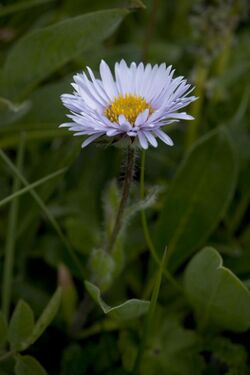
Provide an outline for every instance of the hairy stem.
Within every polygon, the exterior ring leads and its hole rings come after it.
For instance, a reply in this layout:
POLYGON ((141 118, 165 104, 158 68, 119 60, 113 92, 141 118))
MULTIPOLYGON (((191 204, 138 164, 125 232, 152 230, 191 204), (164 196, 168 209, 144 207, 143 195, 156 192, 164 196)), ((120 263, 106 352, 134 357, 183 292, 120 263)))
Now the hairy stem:
POLYGON ((109 240, 107 245, 106 250, 108 253, 112 253, 112 251, 120 231, 122 226, 123 217, 124 211, 126 207, 128 199, 131 183, 133 179, 133 175, 135 160, 135 151, 132 147, 128 147, 127 154, 126 167, 124 181, 123 183, 122 194, 115 221, 114 227, 112 231, 111 236, 109 240))

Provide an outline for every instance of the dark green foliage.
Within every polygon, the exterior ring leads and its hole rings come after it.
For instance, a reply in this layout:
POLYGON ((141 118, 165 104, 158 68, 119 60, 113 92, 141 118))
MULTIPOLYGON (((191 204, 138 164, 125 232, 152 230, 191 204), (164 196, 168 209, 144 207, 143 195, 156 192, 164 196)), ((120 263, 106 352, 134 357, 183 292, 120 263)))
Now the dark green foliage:
POLYGON ((192 149, 177 171, 176 176, 169 187, 157 226, 157 230, 156 235, 158 248, 162 249, 164 244, 168 244, 169 258, 171 256, 170 267, 175 269, 183 263, 192 253, 196 249, 204 242, 223 217, 230 201, 235 188, 236 178, 236 163, 232 145, 226 132, 224 129, 218 129, 217 131, 207 135, 192 149))
POLYGON ((0 356, 0 375, 128 375, 137 367, 137 375, 249 375, 250 277, 250 65, 250 9, 248 0, 183 0, 177 1, 137 0, 3 0, 0 9, 0 290, 4 294, 2 283, 7 249, 14 251, 10 314, 0 306, 0 356), (129 61, 173 64, 177 75, 186 76, 195 87, 194 94, 200 98, 185 110, 195 117, 195 121, 176 123, 165 128, 176 144, 171 148, 162 144, 146 153, 145 192, 140 191, 140 169, 141 153, 137 153, 134 180, 118 238, 110 254, 105 251, 111 235, 121 194, 124 150, 100 143, 81 150, 82 137, 74 137, 66 130, 57 127, 66 120, 66 110, 61 104, 60 95, 71 91, 72 75, 90 66, 96 73, 101 59, 105 59, 111 66, 122 58, 129 61), (145 238, 140 215, 144 209, 151 239, 145 238), (165 268, 159 277, 159 264, 167 245, 165 268), (23 150, 23 162, 18 161, 18 150, 23 150), (151 313, 154 307, 157 299, 156 314, 151 313), (15 190, 26 188, 20 194, 15 190))

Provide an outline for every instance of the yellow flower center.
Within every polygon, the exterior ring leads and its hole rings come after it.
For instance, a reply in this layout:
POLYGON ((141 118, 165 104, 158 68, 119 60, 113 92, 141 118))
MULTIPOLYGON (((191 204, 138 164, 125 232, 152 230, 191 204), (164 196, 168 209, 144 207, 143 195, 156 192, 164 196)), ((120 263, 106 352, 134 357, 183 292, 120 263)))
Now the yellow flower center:
POLYGON ((145 99, 141 96, 132 95, 130 94, 123 95, 125 96, 120 95, 116 97, 111 104, 105 109, 104 113, 107 118, 112 122, 118 122, 119 115, 124 115, 129 122, 133 125, 135 123, 136 119, 139 114, 149 108, 149 115, 151 115, 154 111, 151 105, 147 103, 145 99))

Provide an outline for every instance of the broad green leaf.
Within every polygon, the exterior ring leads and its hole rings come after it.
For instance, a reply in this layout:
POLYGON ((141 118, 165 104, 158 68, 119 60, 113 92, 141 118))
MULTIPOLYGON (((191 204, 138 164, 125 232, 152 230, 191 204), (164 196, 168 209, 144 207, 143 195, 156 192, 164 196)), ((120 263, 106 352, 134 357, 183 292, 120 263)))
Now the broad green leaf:
POLYGON ((61 67, 97 43, 111 35, 123 18, 128 14, 128 10, 124 9, 113 9, 109 10, 99 11, 70 18, 56 24, 30 32, 16 43, 8 55, 3 70, 3 83, 9 91, 9 95, 24 94, 35 86, 44 79, 61 67))
POLYGON ((117 306, 113 307, 108 306, 101 298, 100 290, 93 284, 88 281, 85 281, 85 286, 88 292, 95 302, 97 303, 104 313, 115 319, 122 320, 134 319, 148 312, 149 305, 149 301, 142 300, 136 299, 131 299, 117 306))
POLYGON ((61 300, 61 288, 58 288, 52 297, 42 314, 36 323, 32 331, 25 341, 23 341, 21 350, 25 350, 26 349, 36 341, 43 333, 52 321, 54 318, 59 308, 61 300))
POLYGON ((16 351, 22 350, 23 342, 29 337, 32 332, 34 328, 34 315, 32 310, 28 304, 24 301, 20 300, 17 305, 11 318, 8 331, 8 339, 10 344, 11 350, 16 351))
POLYGON ((16 359, 15 370, 15 375, 47 375, 47 373, 45 370, 38 361, 34 358, 30 356, 24 356, 18 355, 16 359))
POLYGON ((16 104, 7 99, 0 97, 0 107, 1 127, 12 123, 18 120, 24 116, 28 111, 30 108, 30 102, 26 101, 20 104, 16 104))
POLYGON ((230 270, 224 267, 221 256, 214 248, 206 247, 193 257, 187 267, 185 274, 185 287, 188 298, 195 311, 198 325, 205 328, 209 325, 213 325, 217 328, 231 330, 237 332, 246 331, 250 325, 250 292, 230 270))
POLYGON ((8 330, 8 328, 6 320, 2 312, 0 310, 0 350, 4 347, 7 340, 8 330))
POLYGON ((84 254, 89 255, 91 251, 91 249, 95 248, 98 244, 98 237, 100 237, 97 232, 98 228, 94 227, 89 224, 88 220, 84 220, 84 218, 78 217, 73 216, 73 217, 69 216, 65 221, 65 226, 68 239, 69 238, 70 242, 75 249, 84 254))
POLYGON ((235 186, 237 173, 237 169, 234 151, 227 133, 224 128, 220 128, 207 135, 196 143, 179 168, 175 177, 169 187, 156 230, 156 241, 158 249, 162 249, 166 244, 168 247, 168 256, 170 259, 169 268, 173 271, 177 269, 196 249, 204 243, 223 217, 233 194, 235 186))
POLYGON ((49 130, 50 129, 56 130, 58 124, 65 121, 65 109, 62 104, 60 98, 61 94, 70 90, 70 84, 72 80, 72 74, 58 81, 44 85, 40 87, 36 90, 29 96, 29 100, 31 104, 31 107, 28 113, 23 117, 21 119, 17 125, 17 129, 23 128, 27 128, 29 131, 33 129, 49 130))

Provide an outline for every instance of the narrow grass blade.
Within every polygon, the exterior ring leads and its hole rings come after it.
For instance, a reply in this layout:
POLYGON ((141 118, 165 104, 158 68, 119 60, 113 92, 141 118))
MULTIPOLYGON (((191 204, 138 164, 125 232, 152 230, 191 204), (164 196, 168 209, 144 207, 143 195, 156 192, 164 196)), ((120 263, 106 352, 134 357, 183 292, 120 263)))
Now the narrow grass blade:
MULTIPOLYGON (((29 192, 47 218, 50 223, 58 235, 64 245, 63 260, 66 263, 71 266, 78 275, 85 279, 85 275, 80 263, 72 248, 67 239, 64 235, 59 225, 53 216, 48 209, 43 201, 33 188, 29 188, 29 192)), ((5 153, 0 149, 0 156, 5 163, 9 168, 14 175, 27 187, 30 185, 26 179, 19 171, 5 153)))
POLYGON ((66 168, 63 168, 46 176, 38 180, 19 190, 8 196, 0 201, 0 207, 4 206, 5 205, 10 202, 17 197, 18 197, 41 185, 46 182, 62 174, 66 171, 66 168))
POLYGON ((162 278, 163 273, 165 264, 167 251, 167 246, 164 251, 160 266, 156 276, 154 287, 150 303, 149 308, 148 314, 147 314, 144 328, 142 338, 134 366, 133 373, 135 375, 139 373, 140 364, 142 359, 145 348, 146 347, 151 328, 153 327, 153 321, 154 319, 156 306, 159 294, 162 278))

